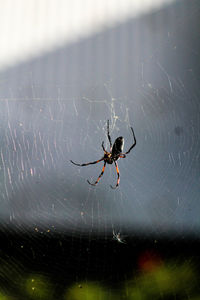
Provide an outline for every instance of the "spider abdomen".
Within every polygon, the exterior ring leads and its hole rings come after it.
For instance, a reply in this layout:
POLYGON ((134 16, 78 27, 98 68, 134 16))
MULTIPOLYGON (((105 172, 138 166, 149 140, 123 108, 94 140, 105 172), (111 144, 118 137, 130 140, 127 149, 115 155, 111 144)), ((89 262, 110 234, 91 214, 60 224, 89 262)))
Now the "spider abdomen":
POLYGON ((118 137, 115 141, 112 148, 112 157, 116 157, 117 158, 113 160, 117 160, 118 159, 120 154, 123 152, 124 142, 124 138, 122 137, 118 137))

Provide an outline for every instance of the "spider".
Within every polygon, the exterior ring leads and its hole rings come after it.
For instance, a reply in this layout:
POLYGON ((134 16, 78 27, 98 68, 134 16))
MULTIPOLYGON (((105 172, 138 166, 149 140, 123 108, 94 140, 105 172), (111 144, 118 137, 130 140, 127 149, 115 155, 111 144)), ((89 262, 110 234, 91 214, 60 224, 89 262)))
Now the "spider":
POLYGON ((110 185, 112 189, 116 189, 119 185, 120 179, 120 175, 117 160, 121 158, 126 158, 126 156, 133 148, 136 144, 136 140, 134 132, 132 127, 130 127, 132 132, 134 141, 132 145, 127 152, 123 153, 124 142, 124 138, 121 136, 116 139, 113 145, 111 139, 109 131, 109 119, 107 122, 107 135, 110 145, 110 152, 106 151, 104 146, 104 142, 102 142, 102 147, 104 152, 104 156, 100 159, 93 162, 86 163, 80 164, 76 163, 71 160, 70 160, 74 165, 79 166, 87 166, 91 164, 96 164, 104 160, 104 164, 101 173, 97 179, 94 183, 91 183, 88 179, 87 181, 89 184, 94 186, 97 185, 100 179, 103 175, 105 170, 106 164, 110 164, 114 163, 116 168, 117 176, 117 182, 115 186, 114 187, 110 185))
POLYGON ((120 232, 118 232, 116 233, 113 229, 113 240, 115 240, 120 243, 125 244, 126 244, 125 240, 123 239, 123 235, 122 237, 120 232))

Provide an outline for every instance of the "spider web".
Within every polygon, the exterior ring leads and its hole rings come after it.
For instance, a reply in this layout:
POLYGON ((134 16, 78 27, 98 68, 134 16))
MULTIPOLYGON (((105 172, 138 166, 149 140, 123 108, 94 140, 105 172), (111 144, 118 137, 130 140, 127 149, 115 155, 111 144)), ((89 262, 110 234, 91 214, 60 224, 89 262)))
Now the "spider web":
MULTIPOLYGON (((200 224, 198 215, 199 209, 199 111, 198 66, 194 63, 198 56, 195 32, 192 36, 181 28, 189 23, 191 28, 195 27, 195 18, 200 11, 194 3, 188 15, 183 9, 175 23, 170 23, 166 30, 163 26, 159 32, 151 16, 148 21, 151 27, 145 27, 145 17, 138 20, 133 20, 91 38, 48 55, 47 74, 49 70, 59 70, 54 79, 48 74, 42 84, 38 71, 43 68, 47 58, 45 56, 34 60, 29 63, 21 65, 2 74, 1 104, 1 220, 11 226, 28 227, 35 228, 40 227, 85 233, 98 232, 110 236, 113 230, 120 232, 123 228, 131 232, 146 231, 157 233, 176 232, 199 232, 200 224), (106 129, 107 120, 110 120, 110 132, 113 143, 115 138, 122 135, 125 139, 125 151, 132 143, 132 136, 130 126, 133 126, 137 140, 137 145, 126 158, 119 161, 121 179, 119 188, 115 191, 110 189, 110 184, 115 184, 117 176, 114 166, 107 166, 104 175, 96 187, 89 186, 85 180, 96 180, 101 171, 102 164, 80 168, 69 163, 70 159, 79 163, 93 161, 103 156, 101 145, 103 139, 109 150, 106 129), (113 48, 109 45, 117 43, 118 34, 121 39, 119 48, 115 50, 116 56, 112 58, 113 48), (135 43, 133 37, 138 35, 141 39, 141 46, 135 43), (61 66, 57 61, 59 56, 67 61, 61 66), (78 58, 81 63, 73 69, 73 63, 78 58), (158 41, 156 47, 149 42, 150 38, 158 41), (128 40, 126 32, 133 32, 132 38, 128 40), (91 49, 91 56, 87 57, 86 49, 91 49), (65 64, 70 71, 70 78, 66 71, 65 64), (106 54, 100 57, 100 51, 106 54), (14 74, 19 74, 17 81, 14 74), (8 79, 13 75, 15 80, 8 79), (68 61, 68 56, 74 58, 68 61), (52 68, 56 61, 57 66, 52 68)), ((162 11, 156 15, 157 22, 161 22, 162 11)), ((170 7, 165 10, 170 13, 170 7)))
MULTIPOLYGON (((7 272, 11 264, 17 278, 21 273, 24 277, 26 263, 36 268, 39 274, 52 262, 52 273, 59 286, 66 278, 78 284, 83 278, 96 279, 101 283, 128 278, 127 271, 133 272, 132 261, 137 261, 139 250, 134 259, 138 239, 146 242, 149 236, 154 246, 160 238, 169 237, 176 243, 176 237, 199 239, 200 227, 199 211, 200 149, 200 94, 199 37, 197 31, 199 24, 200 7, 198 1, 176 1, 170 5, 152 13, 126 20, 122 23, 44 54, 0 72, 0 130, 1 134, 0 163, 1 176, 0 185, 0 213, 1 231, 5 236, 10 231, 25 235, 23 243, 9 237, 8 249, 12 249, 24 259, 21 270, 17 259, 5 264, 2 274, 12 282, 13 275, 7 272), (115 191, 109 187, 117 183, 117 174, 114 165, 106 165, 105 173, 95 188, 87 183, 87 179, 94 183, 101 172, 103 162, 85 167, 79 167, 71 164, 70 160, 79 163, 86 163, 100 159, 103 155, 101 144, 103 140, 105 147, 109 151, 109 142, 107 138, 107 120, 110 120, 110 133, 113 144, 117 137, 123 136, 125 141, 124 152, 133 144, 132 125, 138 143, 125 158, 118 161, 120 176, 120 185, 115 191)), ((165 250, 169 256, 173 250, 168 250, 168 243, 165 250)), ((9 256, 9 250, 4 252, 9 256)))

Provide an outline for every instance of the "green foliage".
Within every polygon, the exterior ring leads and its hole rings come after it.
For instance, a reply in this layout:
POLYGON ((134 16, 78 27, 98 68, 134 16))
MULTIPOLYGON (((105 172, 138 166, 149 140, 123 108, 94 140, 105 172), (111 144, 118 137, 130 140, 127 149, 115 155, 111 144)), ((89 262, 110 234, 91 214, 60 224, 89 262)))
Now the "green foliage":
POLYGON ((67 290, 64 300, 95 300, 93 299, 100 300, 117 300, 117 296, 115 294, 115 296, 107 289, 101 286, 100 284, 92 282, 86 282, 88 283, 76 284, 74 285, 67 290))
POLYGON ((24 289, 27 294, 28 297, 32 299, 48 300, 53 299, 53 289, 51 284, 47 278, 45 276, 36 274, 32 274, 25 280, 24 285, 24 289))
POLYGON ((0 291, 0 300, 11 300, 14 298, 12 298, 0 291))
POLYGON ((186 296, 192 294, 195 289, 195 281, 196 275, 193 267, 186 263, 182 265, 163 264, 148 272, 140 273, 135 279, 131 280, 126 283, 126 300, 139 299, 143 300, 148 299, 162 299, 171 297, 178 296, 182 299, 186 298, 186 296))
MULTIPOLYGON (((61 285, 60 297, 59 300, 121 300, 147 300, 152 299, 156 300, 163 299, 183 299, 200 300, 199 277, 199 271, 195 269, 195 265, 187 262, 180 264, 173 262, 165 262, 163 261, 158 264, 151 265, 151 268, 144 268, 136 273, 134 278, 121 283, 117 288, 109 288, 109 286, 104 286, 98 282, 88 281, 73 285, 69 287, 61 285)), ((56 294, 56 287, 49 279, 47 275, 45 276, 41 274, 29 272, 20 264, 18 264, 16 260, 6 257, 6 259, 0 261, 0 300, 52 300, 57 299, 56 294)))

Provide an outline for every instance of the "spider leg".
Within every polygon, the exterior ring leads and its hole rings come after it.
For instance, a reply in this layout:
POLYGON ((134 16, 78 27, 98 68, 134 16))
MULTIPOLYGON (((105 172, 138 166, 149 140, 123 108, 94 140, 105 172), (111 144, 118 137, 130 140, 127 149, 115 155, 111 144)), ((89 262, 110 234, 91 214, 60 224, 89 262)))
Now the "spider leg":
POLYGON ((69 161, 72 163, 77 166, 88 166, 89 165, 98 163, 102 161, 103 159, 104 161, 104 157, 99 160, 92 162, 87 163, 79 164, 76 163, 71 160, 69 161))
POLYGON ((110 185, 110 186, 112 189, 116 189, 119 185, 120 179, 120 175, 118 166, 117 162, 114 161, 117 173, 118 178, 117 176, 117 183, 115 187, 114 185, 114 187, 110 185))
POLYGON ((95 182, 96 183, 90 183, 90 182, 88 179, 87 181, 89 184, 94 186, 98 183, 100 179, 103 175, 105 170, 106 163, 104 160, 104 165, 102 169, 101 173, 98 178, 95 182))
POLYGON ((102 145, 103 151, 106 152, 104 145, 104 141, 103 140, 102 145))
MULTIPOLYGON (((132 146, 130 147, 128 151, 123 154, 124 155, 125 155, 129 153, 132 149, 134 147, 135 147, 136 144, 136 140, 134 132, 132 127, 131 126, 132 135, 133 133, 134 142, 132 146)), ((124 156, 124 157, 125 157, 126 156, 124 156)))
POLYGON ((107 135, 110 145, 110 152, 112 148, 112 143, 109 131, 109 120, 107 120, 107 135))

